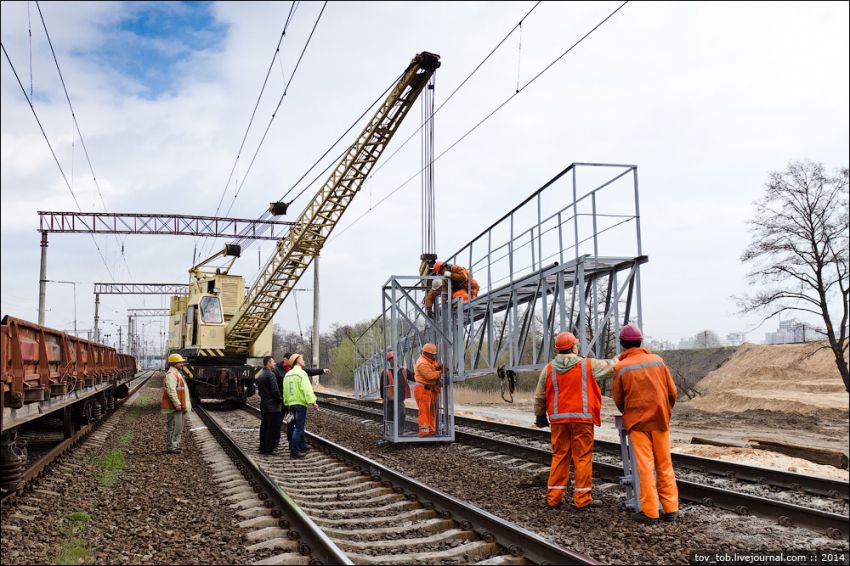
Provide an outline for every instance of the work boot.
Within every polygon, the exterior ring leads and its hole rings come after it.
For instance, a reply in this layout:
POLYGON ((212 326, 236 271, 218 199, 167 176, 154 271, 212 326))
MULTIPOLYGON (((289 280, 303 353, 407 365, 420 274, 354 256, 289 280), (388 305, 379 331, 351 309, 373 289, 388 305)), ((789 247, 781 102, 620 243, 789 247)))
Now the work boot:
POLYGON ((581 507, 577 507, 573 503, 572 508, 577 511, 582 512, 589 510, 593 508, 598 508, 602 506, 602 502, 599 500, 591 500, 591 502, 586 505, 581 507))
POLYGON ((678 511, 676 511, 669 513, 665 513, 661 515, 661 519, 666 522, 673 522, 677 520, 679 514, 678 511))
POLYGON ((658 519, 653 518, 646 516, 643 512, 639 511, 640 512, 633 513, 631 517, 633 521, 644 524, 648 524, 653 525, 658 523, 658 519))

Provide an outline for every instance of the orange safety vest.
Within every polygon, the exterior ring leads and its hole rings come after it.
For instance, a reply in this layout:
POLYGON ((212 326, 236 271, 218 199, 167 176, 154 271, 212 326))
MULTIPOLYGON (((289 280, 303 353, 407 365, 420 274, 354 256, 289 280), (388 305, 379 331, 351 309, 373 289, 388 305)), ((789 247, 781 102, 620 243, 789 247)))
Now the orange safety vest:
POLYGON ((546 367, 547 374, 546 387, 547 412, 550 423, 578 422, 583 423, 592 423, 597 426, 601 426, 601 392, 597 383, 593 376, 590 359, 585 358, 565 372, 560 374, 555 372, 551 362, 546 367))
MULTIPOLYGON (((388 396, 388 400, 393 400, 395 392, 394 379, 393 370, 389 368, 386 369, 387 382, 389 387, 388 396)), ((410 398, 410 390, 408 381, 407 376, 407 368, 402 368, 402 373, 404 385, 404 399, 410 398)))
MULTIPOLYGON (((176 374, 177 379, 176 390, 177 398, 182 408, 186 408, 186 399, 185 395, 186 385, 182 375, 180 373, 177 369, 176 374)), ((163 390, 161 406, 163 410, 174 410, 175 408, 167 393, 164 380, 163 385, 163 390)), ((168 373, 171 373, 170 368, 168 373)))

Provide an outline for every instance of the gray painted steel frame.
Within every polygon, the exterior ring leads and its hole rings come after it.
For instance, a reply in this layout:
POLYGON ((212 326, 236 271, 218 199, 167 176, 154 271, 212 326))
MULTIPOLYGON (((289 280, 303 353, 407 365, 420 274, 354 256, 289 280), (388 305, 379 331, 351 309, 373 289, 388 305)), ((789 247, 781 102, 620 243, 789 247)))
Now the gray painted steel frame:
MULTIPOLYGON (((355 393, 358 398, 379 398, 387 351, 394 351, 394 376, 400 367, 412 368, 424 342, 435 342, 453 383, 503 370, 540 371, 550 359, 556 334, 567 329, 578 337, 581 355, 607 358, 620 352, 616 337, 622 325, 633 322, 643 326, 639 267, 649 260, 642 253, 637 166, 574 162, 446 260, 466 266, 480 284, 481 294, 465 303, 448 304, 440 297, 435 305, 435 317, 429 318, 420 306, 434 277, 391 277, 383 287, 381 316, 355 343, 355 393)), ((386 439, 400 440, 393 407, 386 406, 386 439)), ((446 424, 453 421, 453 409, 447 406, 444 410, 446 424)), ((471 280, 466 292, 471 295, 471 280)))

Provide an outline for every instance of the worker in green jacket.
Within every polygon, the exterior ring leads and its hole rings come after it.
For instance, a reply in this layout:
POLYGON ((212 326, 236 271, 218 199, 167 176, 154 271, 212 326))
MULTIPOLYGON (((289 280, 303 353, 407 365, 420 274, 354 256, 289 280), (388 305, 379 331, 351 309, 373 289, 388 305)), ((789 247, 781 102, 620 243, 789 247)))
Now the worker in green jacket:
POLYGON ((302 354, 293 354, 289 360, 292 369, 288 371, 284 377, 283 387, 284 391, 284 403, 293 417, 287 427, 287 436, 289 440, 290 458, 295 459, 303 457, 309 448, 304 440, 304 433, 306 422, 307 406, 312 405, 317 412, 318 408, 315 394, 312 387, 310 378, 304 368, 305 363, 302 354))

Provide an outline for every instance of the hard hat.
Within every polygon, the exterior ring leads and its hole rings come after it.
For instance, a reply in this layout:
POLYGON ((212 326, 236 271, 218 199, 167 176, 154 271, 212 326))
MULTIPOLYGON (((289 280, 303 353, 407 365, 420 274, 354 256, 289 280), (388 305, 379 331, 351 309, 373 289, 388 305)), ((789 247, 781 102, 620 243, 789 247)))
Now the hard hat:
POLYGON ((168 356, 167 361, 169 363, 184 363, 187 361, 178 353, 173 353, 168 356))
POLYGON ((570 350, 576 344, 577 340, 575 336, 570 332, 562 332, 557 335, 555 342, 555 350, 560 351, 570 350))
POLYGON ((435 344, 431 343, 426 343, 423 347, 423 353, 426 353, 436 355, 437 353, 437 349, 435 344))
POLYGON ((637 325, 632 324, 628 324, 621 329, 619 337, 621 340, 630 341, 642 341, 643 339, 642 333, 640 329, 637 325))
POLYGON ((434 273, 439 274, 443 266, 444 262, 440 261, 436 261, 433 268, 434 272, 434 273))
POLYGON ((443 284, 443 280, 439 279, 434 279, 432 282, 432 289, 436 291, 439 291, 443 284))
POLYGON ((292 354, 289 359, 289 364, 291 367, 295 367, 296 361, 297 363, 298 359, 302 357, 302 354, 301 354, 295 353, 297 354, 292 354))
POLYGON ((386 360, 389 361, 393 359, 394 357, 394 355, 392 351, 389 351, 386 356, 386 360))

